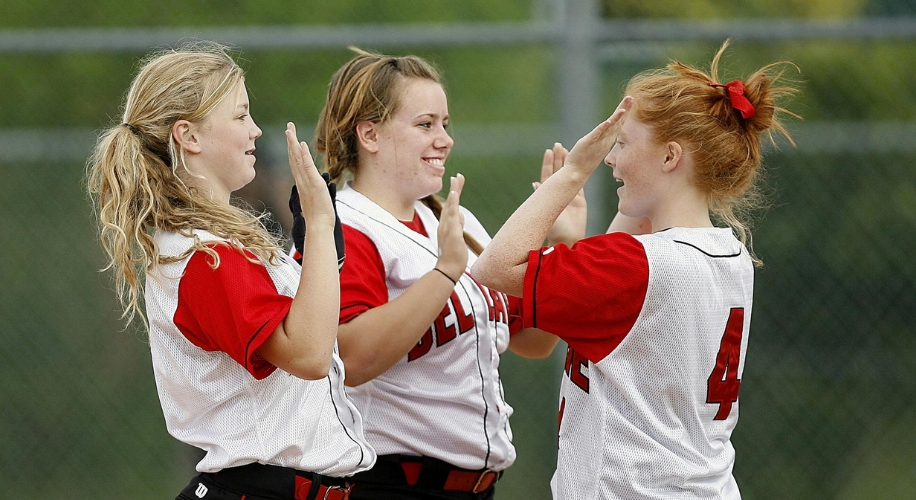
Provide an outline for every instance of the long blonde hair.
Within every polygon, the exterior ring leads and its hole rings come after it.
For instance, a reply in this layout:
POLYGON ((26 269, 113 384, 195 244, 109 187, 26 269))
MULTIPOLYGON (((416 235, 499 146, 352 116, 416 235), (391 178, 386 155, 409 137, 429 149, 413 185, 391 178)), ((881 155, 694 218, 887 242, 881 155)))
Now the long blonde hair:
POLYGON ((150 54, 146 57, 126 96, 121 121, 101 133, 87 165, 87 184, 100 224, 100 241, 109 261, 103 270, 113 269, 116 289, 124 310, 122 316, 129 324, 137 314, 143 316, 140 303, 144 291, 140 276, 157 265, 180 260, 199 250, 209 253, 214 268, 219 265, 218 254, 192 234, 194 230, 205 230, 229 241, 232 246, 251 251, 256 257, 253 262, 278 262, 278 252, 282 251, 276 238, 267 231, 262 221, 266 214, 256 214, 246 209, 212 201, 184 183, 179 177, 179 169, 187 170, 183 153, 172 138, 172 126, 179 120, 202 121, 244 81, 244 73, 221 44, 201 42, 150 54), (160 256, 152 233, 157 230, 180 233, 195 240, 192 248, 178 256, 160 256))
POLYGON ((765 136, 775 145, 774 131, 795 145, 781 121, 781 115, 799 118, 796 114, 776 104, 778 100, 798 92, 796 88, 787 85, 775 86, 787 67, 796 67, 790 62, 771 63, 757 70, 742 82, 744 96, 754 108, 754 113, 746 118, 734 106, 729 90, 720 83, 718 69, 723 54, 729 43, 727 39, 715 54, 708 73, 676 61, 664 68, 640 73, 628 82, 626 93, 636 99, 635 118, 651 127, 659 144, 680 140, 687 144, 695 164, 694 184, 708 197, 711 216, 730 226, 738 237, 747 247, 756 265, 762 262, 754 255, 751 243, 750 213, 766 205, 760 186, 762 177, 762 140, 765 136))

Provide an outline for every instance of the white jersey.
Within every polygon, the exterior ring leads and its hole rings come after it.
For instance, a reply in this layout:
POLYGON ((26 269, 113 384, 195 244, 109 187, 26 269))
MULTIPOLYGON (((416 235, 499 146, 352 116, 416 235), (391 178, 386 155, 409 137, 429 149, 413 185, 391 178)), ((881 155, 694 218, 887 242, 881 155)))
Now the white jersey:
MULTIPOLYGON (((168 431, 178 440, 205 450, 206 455, 197 466, 199 472, 216 472, 225 468, 256 462, 276 465, 333 476, 347 476, 368 469, 374 464, 375 454, 365 439, 362 419, 353 404, 347 399, 343 385, 344 369, 335 347, 330 372, 326 378, 312 381, 303 380, 279 369, 273 369, 266 377, 258 379, 225 352, 200 348, 187 338, 176 324, 180 284, 191 256, 176 262, 157 266, 147 276, 145 293, 147 314, 150 324, 150 346, 157 387, 168 431)), ((266 269, 279 294, 291 298, 298 289, 301 267, 286 255, 277 267, 267 265, 266 269)), ((161 256, 177 256, 192 247, 192 239, 176 233, 158 232, 154 238, 161 256)), ((194 231, 200 241, 225 241, 204 231, 194 231)))
MULTIPOLYGON (((506 313, 506 296, 476 283, 466 271, 460 278, 442 313, 411 352, 378 377, 348 391, 366 421, 366 436, 379 455, 403 454, 433 457, 465 469, 506 469, 516 458, 508 420, 513 410, 505 401, 498 369, 501 354, 508 346, 510 334, 506 313)), ((337 195, 337 207, 342 223, 370 238, 381 259, 389 301, 399 296, 418 279, 435 268, 438 254, 437 235, 438 220, 427 206, 417 201, 415 209, 429 237, 411 230, 382 208, 347 185, 337 195)), ((466 231, 484 245, 491 241, 485 230, 470 212, 462 208, 466 231)), ((477 257, 470 252, 468 267, 477 257)))
POLYGON ((585 239, 570 248, 563 246, 531 252, 525 287, 525 324, 556 333, 570 345, 561 389, 558 467, 551 484, 554 498, 566 500, 657 499, 741 499, 732 471, 735 453, 729 438, 738 420, 738 392, 744 365, 751 314, 754 266, 745 248, 727 228, 676 228, 648 235, 608 234, 585 239))

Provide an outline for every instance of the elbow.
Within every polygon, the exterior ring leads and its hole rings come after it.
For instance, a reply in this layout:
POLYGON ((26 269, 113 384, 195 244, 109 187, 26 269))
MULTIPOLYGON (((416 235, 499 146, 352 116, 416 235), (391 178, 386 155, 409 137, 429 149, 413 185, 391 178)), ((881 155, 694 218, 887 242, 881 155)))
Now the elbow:
POLYGON ((344 383, 348 387, 355 387, 370 381, 377 375, 371 368, 374 364, 376 356, 358 356, 350 355, 348 356, 341 350, 341 357, 344 363, 345 377, 344 383))
POLYGON ((306 380, 319 380, 328 376, 331 366, 331 358, 328 357, 322 360, 312 360, 302 363, 297 366, 292 374, 299 378, 306 380))
POLYGON ((495 276, 490 271, 492 267, 486 259, 485 255, 481 255, 471 267, 471 276, 479 283, 488 287, 493 288, 495 276))

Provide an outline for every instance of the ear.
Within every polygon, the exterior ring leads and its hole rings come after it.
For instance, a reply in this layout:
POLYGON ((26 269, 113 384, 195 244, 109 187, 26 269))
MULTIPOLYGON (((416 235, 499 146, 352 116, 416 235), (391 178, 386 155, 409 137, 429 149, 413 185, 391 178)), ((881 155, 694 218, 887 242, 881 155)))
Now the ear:
POLYGON ((187 120, 179 120, 172 126, 171 133, 173 139, 180 148, 189 153, 198 153, 202 150, 197 132, 197 126, 187 120))
POLYGON ((669 172, 675 169, 679 164, 683 156, 683 148, 678 142, 670 141, 665 145, 666 153, 665 161, 663 167, 663 172, 669 172))
POLYGON ((378 129, 378 124, 370 121, 364 121, 357 124, 356 129, 356 133, 360 146, 367 150, 368 152, 373 153, 377 152, 379 150, 378 129))

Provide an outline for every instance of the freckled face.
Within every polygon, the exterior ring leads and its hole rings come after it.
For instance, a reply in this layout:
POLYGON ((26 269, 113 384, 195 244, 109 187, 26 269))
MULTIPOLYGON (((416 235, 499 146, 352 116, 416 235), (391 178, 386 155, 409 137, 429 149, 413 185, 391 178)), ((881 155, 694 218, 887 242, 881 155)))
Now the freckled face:
POLYGON ((454 143, 447 131, 449 120, 447 100, 444 89, 439 83, 419 78, 409 78, 402 82, 403 87, 400 92, 400 105, 390 119, 379 126, 379 141, 378 164, 385 172, 386 177, 391 180, 390 188, 397 191, 401 199, 415 201, 442 190, 446 160, 454 143))
POLYGON ((666 158, 666 147, 656 142, 653 130, 647 125, 635 119, 631 110, 622 125, 616 142, 604 162, 613 169, 614 178, 623 185, 616 190, 619 198, 618 209, 623 215, 631 217, 650 217, 660 201, 660 197, 655 188, 666 158))

